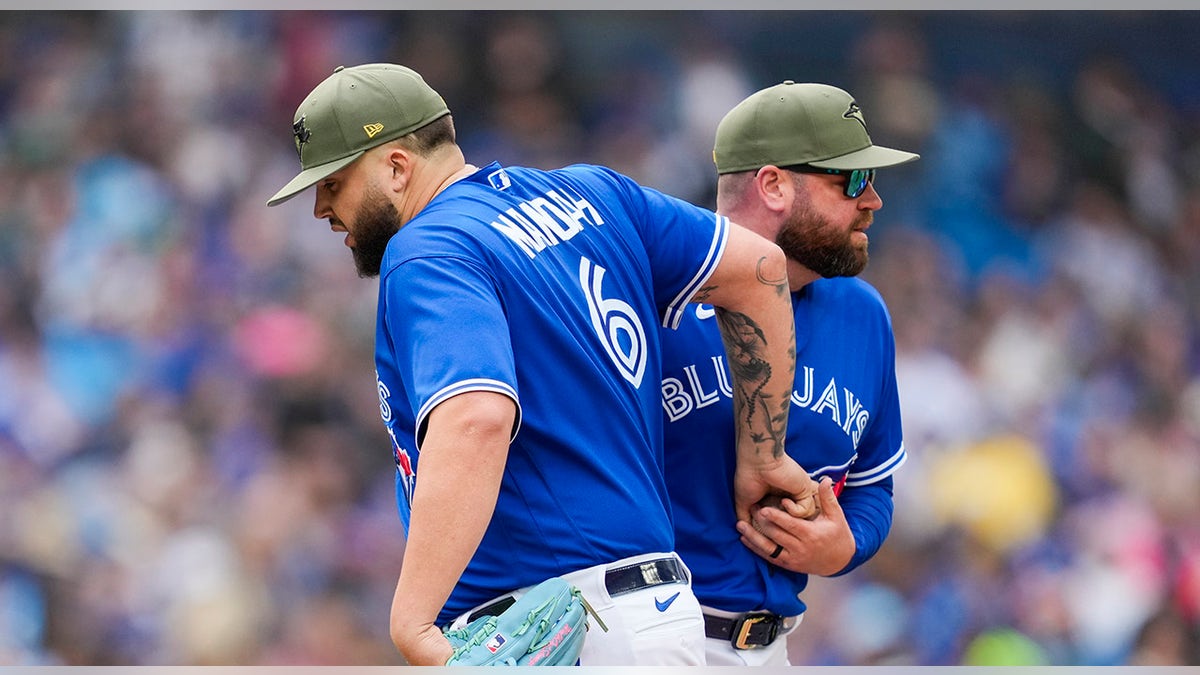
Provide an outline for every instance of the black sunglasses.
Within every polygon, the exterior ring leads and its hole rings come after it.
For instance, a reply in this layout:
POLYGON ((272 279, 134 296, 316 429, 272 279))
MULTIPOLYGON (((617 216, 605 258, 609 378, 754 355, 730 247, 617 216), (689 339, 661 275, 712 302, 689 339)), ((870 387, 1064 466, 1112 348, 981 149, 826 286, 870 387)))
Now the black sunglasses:
POLYGON ((844 170, 821 168, 803 164, 781 167, 782 169, 798 173, 808 173, 847 176, 847 181, 844 187, 844 194, 851 199, 858 198, 865 190, 868 184, 873 183, 876 173, 876 169, 866 169, 844 170))

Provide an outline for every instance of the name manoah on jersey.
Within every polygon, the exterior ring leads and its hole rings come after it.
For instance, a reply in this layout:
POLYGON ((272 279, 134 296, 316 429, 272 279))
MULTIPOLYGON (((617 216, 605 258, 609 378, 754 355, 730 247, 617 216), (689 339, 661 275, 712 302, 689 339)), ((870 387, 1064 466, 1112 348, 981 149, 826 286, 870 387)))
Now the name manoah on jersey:
MULTIPOLYGON (((667 481, 676 523, 677 549, 695 575, 693 586, 702 604, 731 611, 767 609, 789 616, 803 612, 804 605, 797 596, 808 579, 769 564, 741 544, 734 526, 732 483, 736 462, 732 422, 732 389, 718 329, 710 306, 693 305, 676 331, 663 331, 662 407, 665 424, 667 481)), ((797 347, 797 366, 785 450, 815 478, 830 476, 838 489, 886 483, 890 495, 890 476, 905 460, 894 368, 895 350, 890 319, 879 293, 867 283, 855 278, 819 279, 793 294, 797 347)))
POLYGON ((518 416, 493 517, 478 549, 438 618, 442 623, 498 595, 560 574, 643 553, 675 549, 662 467, 659 341, 658 324, 674 325, 720 259, 728 234, 728 221, 709 211, 641 186, 606 168, 580 165, 554 171, 501 167, 495 162, 442 191, 390 240, 382 265, 376 343, 376 361, 381 412, 392 439, 399 511, 407 531, 412 494, 420 488, 420 447, 429 413, 442 401, 466 391, 490 391, 508 396, 516 403, 518 416), (586 372, 586 383, 570 379, 586 372))

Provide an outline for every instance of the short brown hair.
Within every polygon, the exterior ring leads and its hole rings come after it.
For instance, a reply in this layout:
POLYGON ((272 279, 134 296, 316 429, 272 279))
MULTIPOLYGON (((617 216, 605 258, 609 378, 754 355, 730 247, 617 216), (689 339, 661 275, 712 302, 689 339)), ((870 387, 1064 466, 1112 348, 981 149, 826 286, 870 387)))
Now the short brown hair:
POLYGON ((404 136, 399 139, 405 147, 422 156, 427 156, 443 145, 456 143, 456 136, 452 116, 447 114, 404 136))

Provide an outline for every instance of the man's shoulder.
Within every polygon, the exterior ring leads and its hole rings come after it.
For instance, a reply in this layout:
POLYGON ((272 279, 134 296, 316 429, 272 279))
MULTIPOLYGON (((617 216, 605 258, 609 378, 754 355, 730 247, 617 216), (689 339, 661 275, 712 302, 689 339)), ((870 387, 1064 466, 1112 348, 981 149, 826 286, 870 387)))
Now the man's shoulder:
POLYGON ((612 198, 636 184, 624 174, 605 166, 586 163, 577 163, 551 169, 523 166, 500 166, 494 163, 480 171, 471 181, 474 187, 455 195, 453 206, 458 209, 466 202, 474 201, 481 206, 486 203, 511 205, 529 200, 548 199, 559 206, 584 200, 591 200, 594 208, 600 208, 612 198), (481 198, 481 194, 491 194, 495 199, 481 198))
POLYGON ((565 165, 557 168, 543 168, 527 166, 505 166, 500 169, 515 179, 529 180, 554 181, 568 179, 601 180, 611 180, 623 178, 623 174, 609 167, 591 163, 582 162, 565 165))

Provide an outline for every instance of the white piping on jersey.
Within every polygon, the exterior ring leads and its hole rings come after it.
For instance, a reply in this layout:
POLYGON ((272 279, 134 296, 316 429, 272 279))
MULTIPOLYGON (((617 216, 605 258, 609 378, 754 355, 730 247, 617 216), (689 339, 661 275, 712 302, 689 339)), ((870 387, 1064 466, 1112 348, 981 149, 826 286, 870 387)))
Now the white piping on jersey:
POLYGON ((671 302, 664 314, 663 326, 672 329, 676 329, 682 319, 684 310, 687 305, 714 272, 722 257, 728 240, 729 232, 729 220, 723 216, 717 215, 714 236, 705 260, 694 276, 671 302))
POLYGON ((826 475, 835 476, 839 476, 849 468, 857 459, 857 453, 846 462, 838 466, 826 466, 808 472, 811 477, 815 478, 826 475))
POLYGON ((425 417, 439 404, 447 399, 459 394, 474 391, 489 391, 502 394, 511 398, 517 406, 516 417, 510 441, 515 439, 521 422, 522 416, 519 398, 515 389, 510 385, 502 381, 485 378, 473 378, 453 383, 436 392, 421 408, 416 419, 414 441, 419 451, 425 417))
POLYGON ((846 487, 860 486, 877 482, 891 475, 903 465, 907 459, 906 451, 903 442, 896 453, 879 465, 861 473, 852 472, 847 474, 846 487))

